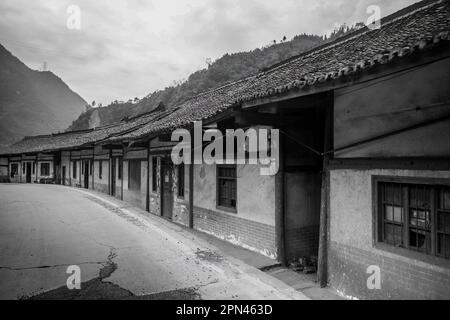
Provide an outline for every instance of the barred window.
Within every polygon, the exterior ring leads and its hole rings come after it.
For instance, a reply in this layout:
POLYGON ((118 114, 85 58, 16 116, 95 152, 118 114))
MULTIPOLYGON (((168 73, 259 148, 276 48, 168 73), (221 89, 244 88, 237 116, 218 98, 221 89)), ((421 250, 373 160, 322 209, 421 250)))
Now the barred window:
POLYGON ((48 163, 41 163, 40 172, 42 177, 43 176, 49 176, 50 174, 50 164, 48 163))
POLYGON ((217 203, 219 207, 223 207, 229 209, 236 210, 237 187, 236 174, 236 166, 229 166, 221 165, 217 167, 217 203))
POLYGON ((129 174, 128 179, 128 188, 131 190, 140 190, 141 188, 141 161, 139 160, 129 160, 129 165, 128 169, 129 174))
POLYGON ((11 164, 11 168, 10 177, 13 178, 14 178, 14 176, 18 174, 19 168, 18 164, 17 163, 13 163, 11 164))
POLYGON ((378 182, 378 240, 391 245, 449 259, 450 257, 450 187, 441 185, 420 184, 389 182, 378 182))
POLYGON ((178 197, 184 197, 185 193, 185 165, 186 164, 182 163, 177 167, 178 173, 177 172, 178 177, 177 184, 178 197))

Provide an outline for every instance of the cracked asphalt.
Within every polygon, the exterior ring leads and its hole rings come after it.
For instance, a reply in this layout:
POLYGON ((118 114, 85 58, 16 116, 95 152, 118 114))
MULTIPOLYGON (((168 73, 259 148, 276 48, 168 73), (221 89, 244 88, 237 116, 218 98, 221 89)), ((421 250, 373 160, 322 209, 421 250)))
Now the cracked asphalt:
POLYGON ((22 184, 0 184, 0 299, 307 299, 304 295, 274 278, 232 257, 228 257, 184 228, 144 212, 125 203, 101 194, 62 186, 22 184), (73 265, 79 266, 81 271, 81 290, 69 290, 66 285, 68 277, 67 268, 73 265))

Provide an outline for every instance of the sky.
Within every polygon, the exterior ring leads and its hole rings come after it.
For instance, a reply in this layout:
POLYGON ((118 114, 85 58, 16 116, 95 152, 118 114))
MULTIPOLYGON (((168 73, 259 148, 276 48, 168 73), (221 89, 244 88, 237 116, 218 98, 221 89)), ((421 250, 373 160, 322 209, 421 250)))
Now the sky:
POLYGON ((154 91, 169 86, 175 81, 185 79, 194 71, 205 68, 207 58, 214 60, 225 54, 251 50, 262 47, 285 36, 289 39, 298 34, 304 33, 321 35, 329 33, 335 27, 344 23, 366 22, 371 14, 366 12, 369 5, 378 5, 383 17, 418 1, 411 0, 207 0, 0 0, 0 43, 31 68, 41 70, 46 62, 48 69, 63 79, 71 88, 89 102, 94 100, 105 105, 114 100, 126 100, 136 97, 141 98, 154 91), (71 10, 75 4, 80 9, 79 14, 71 10))

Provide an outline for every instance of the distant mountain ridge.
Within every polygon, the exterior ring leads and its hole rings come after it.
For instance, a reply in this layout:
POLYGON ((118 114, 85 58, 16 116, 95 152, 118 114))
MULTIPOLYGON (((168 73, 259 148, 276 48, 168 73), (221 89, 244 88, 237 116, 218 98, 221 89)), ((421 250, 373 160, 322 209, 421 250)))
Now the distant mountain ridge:
POLYGON ((127 117, 131 117, 151 111, 161 103, 169 107, 179 103, 199 93, 216 88, 228 82, 238 80, 257 73, 264 69, 325 43, 336 39, 364 26, 361 22, 351 27, 343 26, 337 28, 328 38, 316 35, 301 34, 288 41, 285 37, 279 43, 275 41, 270 45, 247 52, 243 52, 232 54, 226 54, 214 62, 209 64, 208 68, 194 72, 188 79, 172 86, 151 93, 142 99, 131 99, 126 102, 115 101, 105 107, 99 107, 88 110, 72 123, 68 130, 79 130, 106 125, 119 121, 127 117))
POLYGON ((87 104, 83 98, 73 91, 57 76, 49 71, 37 71, 31 69, 0 44, 0 147, 10 144, 26 136, 52 133, 65 130, 71 123, 75 119, 84 111, 87 104))

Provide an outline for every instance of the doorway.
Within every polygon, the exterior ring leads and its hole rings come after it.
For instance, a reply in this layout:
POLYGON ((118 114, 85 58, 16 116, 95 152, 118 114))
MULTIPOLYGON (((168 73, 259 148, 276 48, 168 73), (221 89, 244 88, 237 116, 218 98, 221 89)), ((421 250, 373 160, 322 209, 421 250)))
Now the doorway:
POLYGON ((32 177, 32 164, 31 162, 27 162, 26 165, 26 183, 31 183, 32 177))
POLYGON ((112 196, 116 196, 116 164, 117 158, 112 158, 111 163, 111 194, 112 196))
POLYGON ((62 168, 62 185, 65 185, 66 181, 66 168, 64 165, 62 168))
POLYGON ((89 171, 90 167, 89 164, 89 160, 85 160, 83 161, 84 171, 84 188, 89 189, 89 171))
POLYGON ((167 219, 172 219, 173 209, 173 178, 172 174, 173 170, 173 166, 169 157, 161 158, 161 212, 163 217, 167 219))

